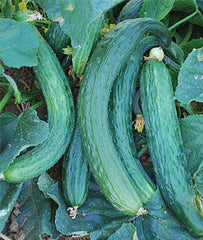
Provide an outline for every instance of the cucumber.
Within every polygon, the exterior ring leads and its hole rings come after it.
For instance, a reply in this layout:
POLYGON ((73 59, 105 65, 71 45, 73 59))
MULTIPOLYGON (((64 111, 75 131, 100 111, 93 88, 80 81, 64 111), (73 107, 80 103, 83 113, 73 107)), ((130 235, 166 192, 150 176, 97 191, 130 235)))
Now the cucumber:
POLYGON ((168 30, 162 23, 152 19, 141 19, 127 20, 120 23, 111 30, 101 41, 97 46, 90 60, 85 72, 79 93, 78 104, 78 114, 83 146, 91 170, 102 191, 108 200, 118 209, 124 213, 129 215, 136 214, 139 209, 143 204, 139 197, 139 192, 137 191, 131 178, 132 173, 127 160, 120 158, 112 138, 111 130, 109 126, 108 113, 108 104, 113 83, 122 68, 132 52, 137 50, 136 47, 141 40, 148 32, 152 33, 158 37, 164 45, 170 46, 170 36, 168 30))
POLYGON ((112 92, 110 97, 109 108, 109 120, 111 128, 114 143, 116 146, 121 158, 123 159, 127 159, 128 165, 126 163, 126 167, 130 166, 131 170, 129 174, 136 189, 139 193, 139 197, 142 203, 147 203, 152 196, 156 188, 154 184, 145 172, 138 159, 137 158, 136 148, 133 136, 132 119, 132 103, 133 95, 137 86, 137 82, 139 75, 139 71, 141 67, 143 60, 143 54, 148 50, 154 46, 159 46, 160 44, 158 40, 153 36, 144 38, 136 47, 136 50, 132 53, 126 65, 122 70, 114 83, 112 92))
POLYGON ((54 165, 61 157, 64 153, 70 141, 72 135, 74 124, 74 106, 72 94, 69 86, 68 86, 66 77, 61 66, 52 49, 42 37, 35 28, 40 42, 38 53, 38 65, 34 69, 35 73, 43 92, 46 101, 48 112, 49 134, 47 139, 40 145, 20 156, 9 166, 3 174, 6 181, 15 183, 30 179, 39 175, 54 165))
POLYGON ((203 236, 203 218, 199 215, 197 207, 195 203, 195 195, 193 189, 192 181, 186 173, 185 167, 186 165, 186 158, 184 154, 180 128, 175 106, 174 94, 169 73, 164 63, 155 59, 149 59, 144 65, 142 69, 140 81, 142 106, 146 129, 148 143, 150 154, 154 169, 157 183, 168 206, 172 209, 174 213, 186 227, 191 234, 198 236, 203 236))
POLYGON ((86 158, 81 144, 81 140, 80 136, 79 125, 77 121, 76 123, 76 128, 75 126, 73 137, 71 142, 65 154, 64 153, 63 164, 63 171, 62 175, 63 183, 63 193, 66 201, 68 205, 74 209, 76 209, 82 205, 85 202, 88 191, 89 181, 89 172, 88 163, 86 158))
POLYGON ((134 19, 139 17, 139 12, 142 7, 142 6, 144 2, 144 0, 130 0, 123 8, 120 13, 118 17, 118 22, 125 21, 123 20, 130 19, 134 19))

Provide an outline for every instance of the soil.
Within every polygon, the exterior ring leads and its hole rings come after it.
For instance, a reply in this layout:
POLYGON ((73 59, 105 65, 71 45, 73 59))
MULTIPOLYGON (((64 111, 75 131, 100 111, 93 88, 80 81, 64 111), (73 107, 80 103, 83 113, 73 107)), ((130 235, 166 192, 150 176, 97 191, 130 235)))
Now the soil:
MULTIPOLYGON (((5 73, 12 77, 16 82, 18 88, 28 91, 32 91, 33 87, 37 89, 41 89, 40 88, 35 78, 35 75, 32 68, 27 67, 23 67, 19 69, 15 69, 4 66, 5 73)), ((5 236, 0 237, 0 239, 13 240, 26 240, 25 233, 21 230, 21 226, 17 222, 16 218, 20 211, 18 204, 17 202, 8 220, 8 230, 5 236)), ((18 116, 20 114, 26 109, 30 107, 31 101, 26 103, 22 103, 18 105, 11 103, 7 103, 0 114, 7 112, 10 112, 18 116)), ((48 172, 53 179, 57 179, 61 171, 62 161, 59 159, 58 163, 48 170, 48 172)), ((89 235, 83 237, 76 235, 66 235, 68 236, 61 235, 57 240, 86 240, 90 239, 89 235)), ((150 159, 149 152, 147 152, 140 158, 142 165, 151 168, 151 164, 150 159)), ((37 111, 39 118, 42 119, 46 118, 46 105, 44 104, 38 108, 37 111)), ((79 87, 77 84, 73 89, 73 97, 76 102, 79 87)), ((0 90, 0 98, 1 100, 7 91, 7 87, 2 87, 1 85, 0 90)), ((50 236, 46 234, 43 234, 42 237, 43 240, 51 240, 50 236)), ((75 78, 74 73, 70 70, 68 74, 72 75, 73 79, 75 78)), ((39 101, 43 99, 42 94, 35 100, 39 101)), ((14 97, 11 98, 14 99, 14 97)))

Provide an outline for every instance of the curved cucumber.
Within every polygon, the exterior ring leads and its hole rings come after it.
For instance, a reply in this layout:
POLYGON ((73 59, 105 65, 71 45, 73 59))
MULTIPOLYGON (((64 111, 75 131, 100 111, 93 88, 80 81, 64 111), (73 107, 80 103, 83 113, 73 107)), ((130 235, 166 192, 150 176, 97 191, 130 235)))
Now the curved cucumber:
POLYGON ((183 147, 180 129, 175 106, 174 95, 172 86, 170 76, 166 67, 164 64, 156 59, 149 59, 144 65, 142 69, 140 82, 141 86, 141 92, 142 106, 145 122, 148 144, 152 161, 156 176, 156 180, 166 202, 169 206, 192 234, 199 236, 203 236, 203 219, 199 214, 195 202, 195 195, 193 189, 192 181, 186 173, 185 169, 186 163, 186 159, 183 151, 183 147))
POLYGON ((145 37, 136 47, 135 51, 131 55, 128 62, 124 68, 125 70, 121 72, 114 83, 110 101, 109 120, 111 123, 113 134, 112 132, 113 139, 121 158, 125 160, 128 165, 126 163, 126 167, 132 169, 129 173, 131 178, 134 183, 134 186, 139 194, 139 197, 142 202, 145 203, 151 198, 156 188, 154 184, 145 172, 138 159, 137 158, 136 147, 134 142, 132 124, 132 103, 133 95, 137 86, 137 80, 139 76, 139 71, 141 67, 143 60, 143 54, 148 50, 154 46, 159 46, 160 44, 158 40, 153 36, 145 37))
POLYGON ((67 84, 64 84, 67 80, 65 75, 59 62, 51 48, 36 30, 40 43, 38 54, 38 65, 34 68, 36 75, 41 87, 46 101, 48 112, 49 134, 48 138, 43 143, 17 158, 7 169, 3 174, 6 181, 11 182, 20 182, 37 176, 51 167, 57 162, 64 153, 69 143, 72 134, 74 122, 74 107, 72 94, 70 89, 67 84))
POLYGON ((84 75, 80 90, 78 112, 82 141, 86 156, 93 174, 102 191, 110 202, 118 209, 126 214, 136 214, 143 203, 139 200, 139 195, 130 176, 131 169, 127 167, 128 162, 120 158, 114 145, 109 125, 108 114, 108 104, 111 90, 114 81, 127 60, 132 51, 135 50, 137 45, 147 32, 155 34, 163 43, 163 45, 170 45, 170 37, 167 28, 161 23, 155 20, 145 18, 145 19, 126 20, 120 23, 109 32, 101 41, 97 46, 92 56, 84 75))
POLYGON ((74 132, 73 138, 64 156, 63 163, 63 192, 65 199, 69 206, 73 207, 77 207, 81 206, 84 202, 86 198, 88 190, 89 180, 89 174, 88 163, 86 158, 81 144, 81 140, 80 136, 79 125, 77 121, 76 126, 74 132))

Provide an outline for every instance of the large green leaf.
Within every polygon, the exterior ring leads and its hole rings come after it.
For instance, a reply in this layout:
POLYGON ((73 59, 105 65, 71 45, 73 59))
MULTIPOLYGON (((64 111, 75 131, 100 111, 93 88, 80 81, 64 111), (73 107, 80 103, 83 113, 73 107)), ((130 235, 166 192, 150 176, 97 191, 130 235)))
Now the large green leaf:
POLYGON ((66 1, 58 0, 46 0, 48 1, 40 0, 35 0, 47 13, 50 18, 55 21, 59 21, 62 29, 71 39, 71 43, 74 49, 73 61, 74 71, 80 75, 83 71, 87 62, 94 43, 101 29, 101 25, 105 12, 119 3, 123 2, 125 0, 102 0, 104 1, 96 0, 64 0, 66 1))
POLYGON ((113 234, 107 239, 110 240, 116 240, 120 239, 131 240, 138 240, 136 229, 136 227, 131 223, 123 223, 121 227, 122 228, 120 228, 113 234))
POLYGON ((24 223, 21 229, 28 234, 26 238, 31 240, 36 239, 42 239, 41 236, 44 232, 51 236, 53 240, 58 238, 60 234, 56 229, 54 222, 55 218, 54 219, 55 214, 56 206, 50 199, 46 199, 43 194, 39 189, 37 185, 36 179, 32 179, 34 180, 26 181, 23 185, 22 190, 18 199, 20 206, 20 212, 21 212, 18 216, 17 220, 19 224, 24 223), (26 217, 26 221, 24 221, 26 217))
MULTIPOLYGON (((100 229, 92 232, 90 235, 91 240, 104 240, 108 239, 108 237, 112 235, 115 231, 121 227, 123 223, 128 222, 128 219, 122 218, 115 218, 115 219, 106 224, 100 229)), ((117 239, 119 239, 118 237, 117 239)))
POLYGON ((0 18, 0 58, 8 67, 19 68, 23 66, 33 66, 37 65, 37 53, 39 44, 38 39, 34 31, 31 26, 29 26, 25 21, 24 23, 15 21, 10 19, 8 19, 0 18))
POLYGON ((13 161, 20 153, 20 152, 24 150, 30 146, 35 146, 39 144, 44 141, 47 137, 49 132, 48 125, 46 122, 40 120, 37 115, 36 111, 31 109, 27 109, 18 117, 11 113, 5 113, 0 116, 0 130, 1 134, 0 147, 1 152, 0 155, 0 172, 4 171, 13 161))
POLYGON ((161 20, 170 12, 173 7, 174 1, 176 0, 163 0, 165 1, 159 0, 145 0, 143 5, 139 13, 139 17, 143 17, 152 18, 157 20, 161 20))
POLYGON ((145 209, 149 212, 147 213, 149 214, 140 216, 135 220, 135 224, 137 231, 138 239, 141 240, 150 240, 154 239, 165 240, 178 240, 176 239, 185 240, 193 240, 197 239, 192 236, 188 233, 184 227, 175 217, 165 204, 159 190, 157 190, 154 195, 148 202, 145 206, 145 209))
POLYGON ((0 182, 0 231, 1 233, 7 220, 16 202, 20 192, 21 188, 22 188, 22 184, 11 184, 1 181, 0 182))
POLYGON ((183 139, 184 151, 186 155, 187 159, 187 166, 186 168, 188 172, 192 177, 197 170, 198 170, 199 166, 203 160, 203 143, 202 139, 203 133, 203 115, 198 115, 194 114, 196 115, 190 115, 187 117, 181 119, 180 122, 182 138, 183 139))
POLYGON ((177 100, 181 102, 182 103, 188 104, 192 101, 203 102, 203 46, 202 48, 194 50, 189 54, 182 66, 179 72, 178 79, 178 85, 175 93, 177 100))

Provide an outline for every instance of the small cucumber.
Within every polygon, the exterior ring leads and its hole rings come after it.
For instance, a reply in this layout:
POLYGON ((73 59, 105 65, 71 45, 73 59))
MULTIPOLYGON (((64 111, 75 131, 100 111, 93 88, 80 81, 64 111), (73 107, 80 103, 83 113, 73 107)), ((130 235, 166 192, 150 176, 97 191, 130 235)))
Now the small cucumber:
POLYGON ((79 207, 84 203, 88 192, 89 180, 89 169, 87 160, 84 154, 83 147, 82 149, 80 134, 78 121, 74 130, 74 132, 73 137, 71 142, 65 154, 64 153, 63 164, 63 172, 62 176, 63 180, 63 193, 66 201, 69 206, 76 210, 79 207))

